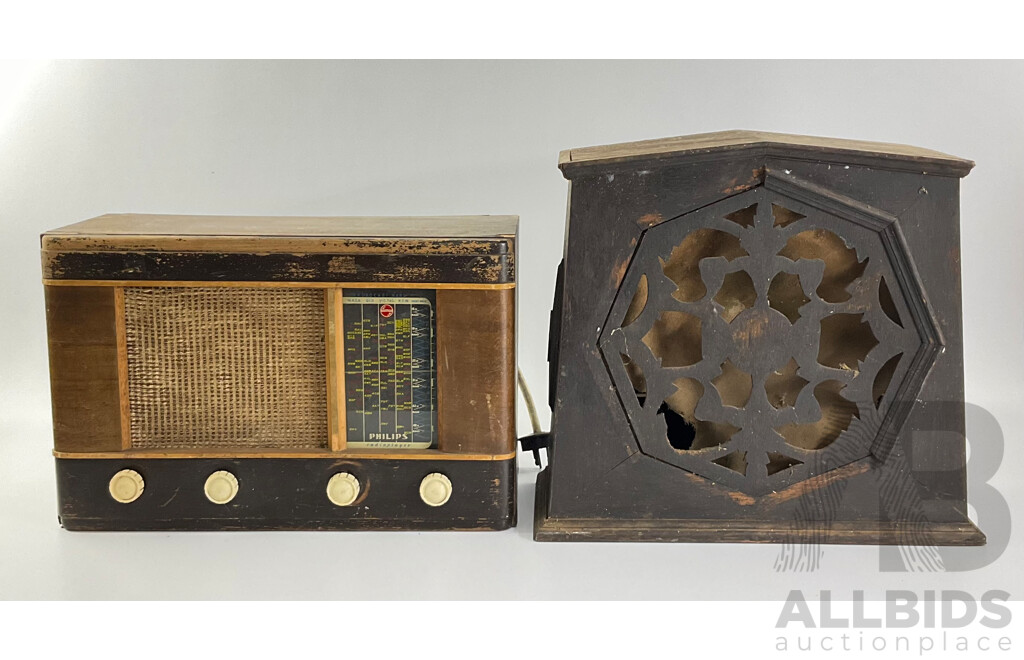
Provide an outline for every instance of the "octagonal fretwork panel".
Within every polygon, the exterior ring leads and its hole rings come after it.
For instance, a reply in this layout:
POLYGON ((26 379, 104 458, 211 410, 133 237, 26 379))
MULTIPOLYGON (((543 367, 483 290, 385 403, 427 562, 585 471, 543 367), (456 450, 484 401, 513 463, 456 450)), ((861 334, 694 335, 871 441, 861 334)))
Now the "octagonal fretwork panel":
POLYGON ((894 216, 797 180, 768 175, 764 185, 645 230, 600 335, 599 345, 642 453, 734 489, 758 496, 871 455, 884 460, 942 343, 894 216))

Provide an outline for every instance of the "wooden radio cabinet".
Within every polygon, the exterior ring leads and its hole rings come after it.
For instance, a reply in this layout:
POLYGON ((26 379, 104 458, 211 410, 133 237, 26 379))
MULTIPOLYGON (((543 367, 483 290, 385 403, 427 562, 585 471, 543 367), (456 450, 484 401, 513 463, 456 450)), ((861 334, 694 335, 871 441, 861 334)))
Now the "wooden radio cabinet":
POLYGON ((412 218, 275 218, 108 215, 44 233, 42 244, 60 522, 70 529, 504 529, 516 523, 515 393, 515 256, 518 219, 512 216, 412 218))

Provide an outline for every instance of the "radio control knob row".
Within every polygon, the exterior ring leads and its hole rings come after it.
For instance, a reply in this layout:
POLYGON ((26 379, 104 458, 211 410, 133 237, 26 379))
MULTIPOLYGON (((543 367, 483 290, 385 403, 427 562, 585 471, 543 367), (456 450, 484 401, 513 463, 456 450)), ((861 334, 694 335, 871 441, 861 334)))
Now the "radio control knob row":
MULTIPOLYGON (((127 504, 135 501, 142 495, 145 485, 144 479, 136 470, 124 469, 113 475, 109 482, 108 489, 111 496, 117 502, 127 504)), ((337 506, 350 506, 356 502, 361 492, 361 485, 357 477, 347 472, 333 474, 328 482, 326 492, 328 499, 337 506)), ((233 500, 239 490, 239 481, 230 471, 221 470, 210 474, 204 485, 204 493, 209 501, 216 504, 226 504, 233 500)), ((453 490, 452 483, 448 477, 440 473, 430 473, 423 478, 419 487, 419 494, 422 501, 429 506, 438 507, 448 502, 453 490)))

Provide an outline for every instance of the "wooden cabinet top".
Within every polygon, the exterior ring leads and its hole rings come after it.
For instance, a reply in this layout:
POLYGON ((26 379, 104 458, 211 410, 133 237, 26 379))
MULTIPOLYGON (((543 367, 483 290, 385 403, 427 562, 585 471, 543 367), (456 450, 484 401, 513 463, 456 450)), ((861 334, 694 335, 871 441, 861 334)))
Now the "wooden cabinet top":
POLYGON ((441 283, 512 286, 518 221, 515 216, 360 217, 260 217, 115 214, 101 216, 44 233, 41 238, 43 280, 180 281, 397 282, 441 283))
POLYGON ((742 130, 717 132, 565 150, 560 153, 559 166, 567 176, 576 171, 611 168, 625 163, 690 161, 705 158, 763 152, 774 156, 837 162, 948 175, 964 176, 975 166, 972 161, 929 149, 898 144, 742 130))
POLYGON ((306 238, 459 239, 507 238, 516 236, 518 216, 351 217, 300 217, 126 214, 108 214, 45 232, 44 245, 47 237, 91 237, 148 236, 270 238, 306 238))

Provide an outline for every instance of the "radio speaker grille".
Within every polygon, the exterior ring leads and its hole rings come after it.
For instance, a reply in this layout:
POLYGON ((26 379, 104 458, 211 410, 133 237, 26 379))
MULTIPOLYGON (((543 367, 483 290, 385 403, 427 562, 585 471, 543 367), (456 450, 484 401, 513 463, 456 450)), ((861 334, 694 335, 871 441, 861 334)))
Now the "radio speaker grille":
POLYGON ((145 288, 127 287, 124 295, 131 439, 132 448, 183 449, 218 447, 237 449, 272 448, 325 448, 327 444, 327 423, 324 298, 322 290, 206 287, 171 287, 145 288))

